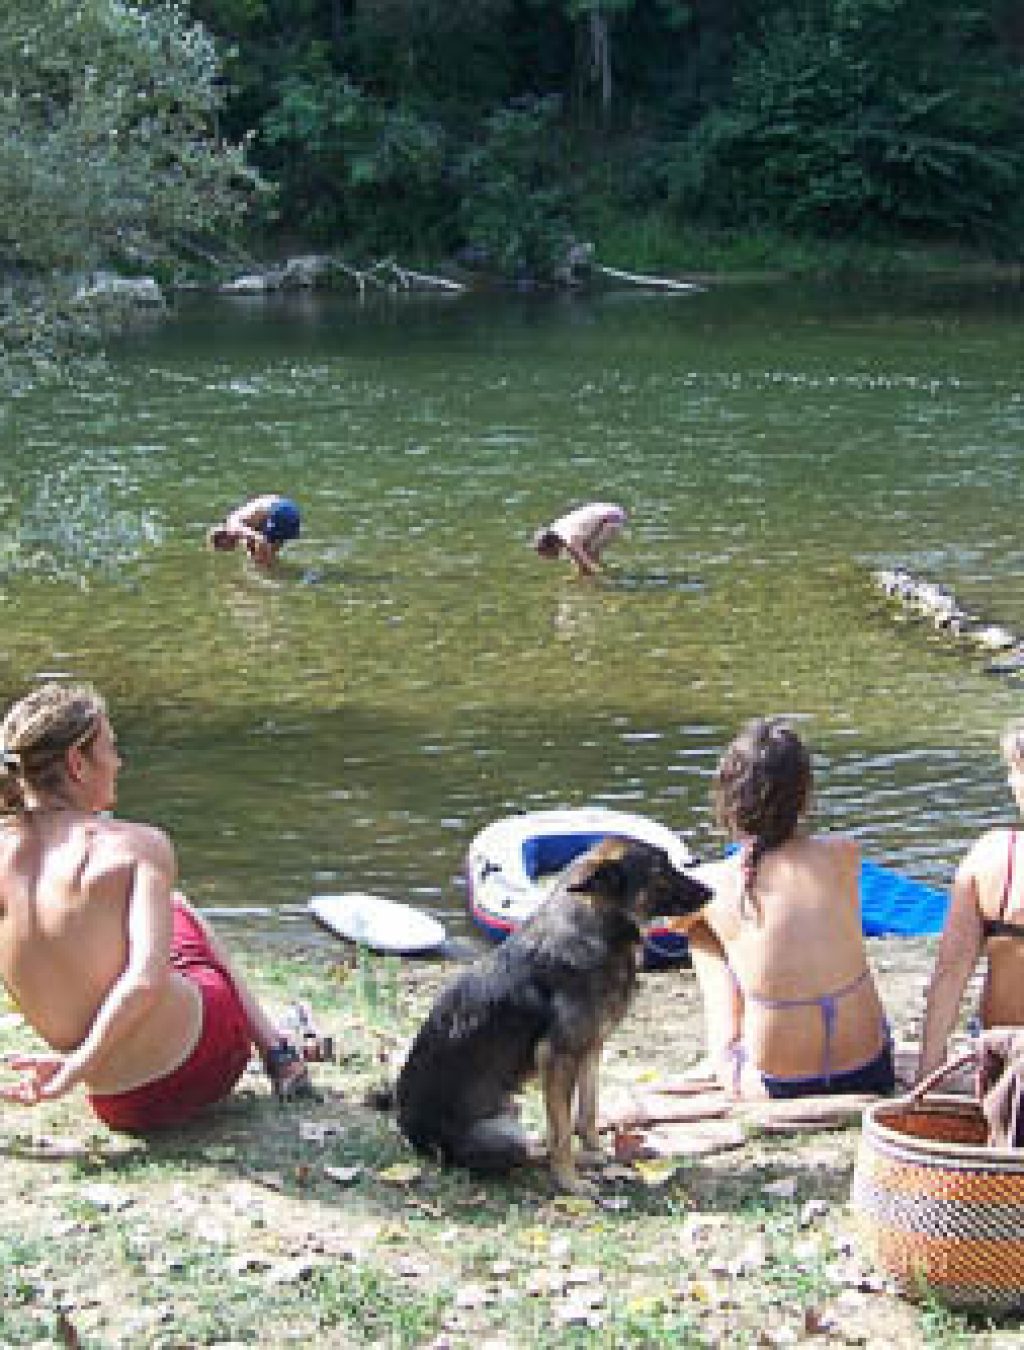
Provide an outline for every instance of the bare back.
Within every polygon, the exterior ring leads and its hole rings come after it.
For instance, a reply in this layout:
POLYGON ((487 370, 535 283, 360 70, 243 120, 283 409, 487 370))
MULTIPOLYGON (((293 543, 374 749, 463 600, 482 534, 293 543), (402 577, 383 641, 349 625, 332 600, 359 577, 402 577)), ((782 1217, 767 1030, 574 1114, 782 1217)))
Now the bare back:
MULTIPOLYGON (((174 860, 161 832, 148 827, 69 810, 37 810, 18 815, 0 826, 0 978, 30 1025, 54 1050, 67 1054, 82 1044, 109 994, 128 967, 133 896, 142 870, 158 871, 153 861, 162 848, 174 860)), ((163 1075, 186 1059, 200 1032, 202 1012, 198 992, 169 967, 169 936, 151 963, 161 973, 153 983, 152 1005, 118 1045, 116 1064, 100 1063, 87 1083, 100 1092, 120 1091, 163 1075)), ((167 934, 170 921, 172 865, 166 879, 167 934)))
POLYGON ((835 1020, 827 1055, 833 1073, 859 1065, 879 1052, 882 1040, 882 1007, 868 967, 861 926, 859 887, 859 850, 852 839, 795 837, 764 855, 757 868, 755 899, 744 899, 739 857, 722 864, 722 875, 706 920, 723 946, 743 996, 742 1037, 753 1062, 762 1072, 784 1076, 812 1076, 821 1070, 827 1047, 823 1002, 834 1000, 835 1020))

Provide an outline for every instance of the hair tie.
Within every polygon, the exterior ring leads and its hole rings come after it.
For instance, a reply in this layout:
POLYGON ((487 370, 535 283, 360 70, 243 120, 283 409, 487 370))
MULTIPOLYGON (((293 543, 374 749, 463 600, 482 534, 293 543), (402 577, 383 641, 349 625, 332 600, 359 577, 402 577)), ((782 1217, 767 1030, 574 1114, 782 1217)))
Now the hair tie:
POLYGON ((20 754, 3 748, 0 752, 0 760, 7 771, 11 773, 18 773, 22 768, 22 760, 20 754))

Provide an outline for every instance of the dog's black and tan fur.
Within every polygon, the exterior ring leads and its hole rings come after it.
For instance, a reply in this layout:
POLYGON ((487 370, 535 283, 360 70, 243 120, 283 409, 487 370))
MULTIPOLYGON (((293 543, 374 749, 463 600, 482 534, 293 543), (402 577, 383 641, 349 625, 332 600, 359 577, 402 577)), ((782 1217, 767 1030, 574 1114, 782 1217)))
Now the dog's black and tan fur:
POLYGON ((635 983, 642 922, 659 915, 687 915, 701 909, 711 894, 705 886, 674 868, 664 850, 631 840, 608 838, 572 864, 538 912, 483 961, 459 975, 443 990, 413 1043, 397 1083, 398 1122, 404 1134, 417 1150, 480 1172, 503 1172, 531 1157, 530 1141, 516 1118, 514 1096, 534 1072, 539 1075, 546 1115, 548 1156, 554 1178, 562 1189, 581 1190, 571 1153, 574 1128, 588 1150, 599 1150, 597 1123, 598 1066, 604 1040, 625 1014, 635 983))

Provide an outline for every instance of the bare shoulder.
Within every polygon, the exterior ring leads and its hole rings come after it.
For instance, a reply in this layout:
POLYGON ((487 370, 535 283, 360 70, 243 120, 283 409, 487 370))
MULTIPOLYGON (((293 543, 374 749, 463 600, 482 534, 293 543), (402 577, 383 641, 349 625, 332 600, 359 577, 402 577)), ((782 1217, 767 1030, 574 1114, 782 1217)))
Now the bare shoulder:
POLYGON ((807 842, 810 848, 821 857, 837 868, 852 869, 859 867, 861 851, 858 841, 849 836, 838 834, 824 834, 811 837, 807 842))
POLYGON ((839 856, 847 856, 860 857, 860 843, 851 836, 838 833, 824 833, 812 836, 813 842, 824 848, 832 850, 839 856))
POLYGON ((122 855, 127 861, 148 863, 159 870, 173 874, 176 868, 174 848, 168 834, 158 827, 138 822, 111 819, 102 821, 97 832, 97 843, 115 853, 122 855))
POLYGON ((1005 867, 1012 831, 1005 827, 991 829, 982 834, 970 847, 964 856, 958 868, 958 874, 972 876, 1005 867))
POLYGON ((825 834, 805 839, 802 844, 803 852, 794 856, 794 861, 801 860, 807 868, 798 867, 797 876, 803 876, 813 892, 829 894, 833 898, 844 897, 853 908, 859 905, 861 852, 859 843, 851 837, 839 834, 825 834))

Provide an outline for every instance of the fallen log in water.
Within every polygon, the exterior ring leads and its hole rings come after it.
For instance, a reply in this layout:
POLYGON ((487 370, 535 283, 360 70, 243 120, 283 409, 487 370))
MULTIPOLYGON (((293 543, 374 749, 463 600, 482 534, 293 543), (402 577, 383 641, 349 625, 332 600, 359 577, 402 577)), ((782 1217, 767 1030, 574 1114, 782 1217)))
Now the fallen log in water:
POLYGON ((703 291, 705 288, 699 284, 645 274, 632 273, 593 262, 590 270, 600 275, 625 284, 646 289, 654 289, 678 293, 694 293, 703 291))
POLYGON ((930 621, 933 627, 981 651, 997 653, 985 668, 992 674, 1024 672, 1024 637, 1007 628, 965 608, 950 589, 913 573, 906 568, 898 567, 890 569, 879 569, 872 573, 872 581, 889 597, 899 603, 903 610, 924 621, 930 621))
POLYGON ((388 257, 361 270, 346 264, 335 263, 355 280, 361 295, 369 283, 380 285, 391 291, 434 290, 458 293, 466 289, 462 283, 437 275, 420 272, 400 265, 388 257))
POLYGON ((532 287, 578 290, 599 282, 678 294, 696 294, 706 289, 702 284, 615 268, 594 261, 592 244, 573 244, 546 280, 541 277, 514 282, 484 269, 465 272, 465 279, 415 270, 387 257, 360 266, 332 254, 299 255, 277 264, 235 269, 216 284, 215 289, 224 294, 255 296, 282 291, 322 289, 350 283, 361 299, 373 288, 389 292, 431 291, 455 294, 474 288, 528 284, 532 287))
POLYGON ((430 274, 402 266, 390 257, 360 267, 332 255, 305 255, 291 258, 279 265, 252 269, 220 282, 216 289, 222 293, 251 296, 281 291, 322 289, 336 286, 340 277, 350 280, 361 299, 371 287, 391 293, 432 290, 448 293, 462 293, 466 288, 462 283, 444 276, 430 274))

